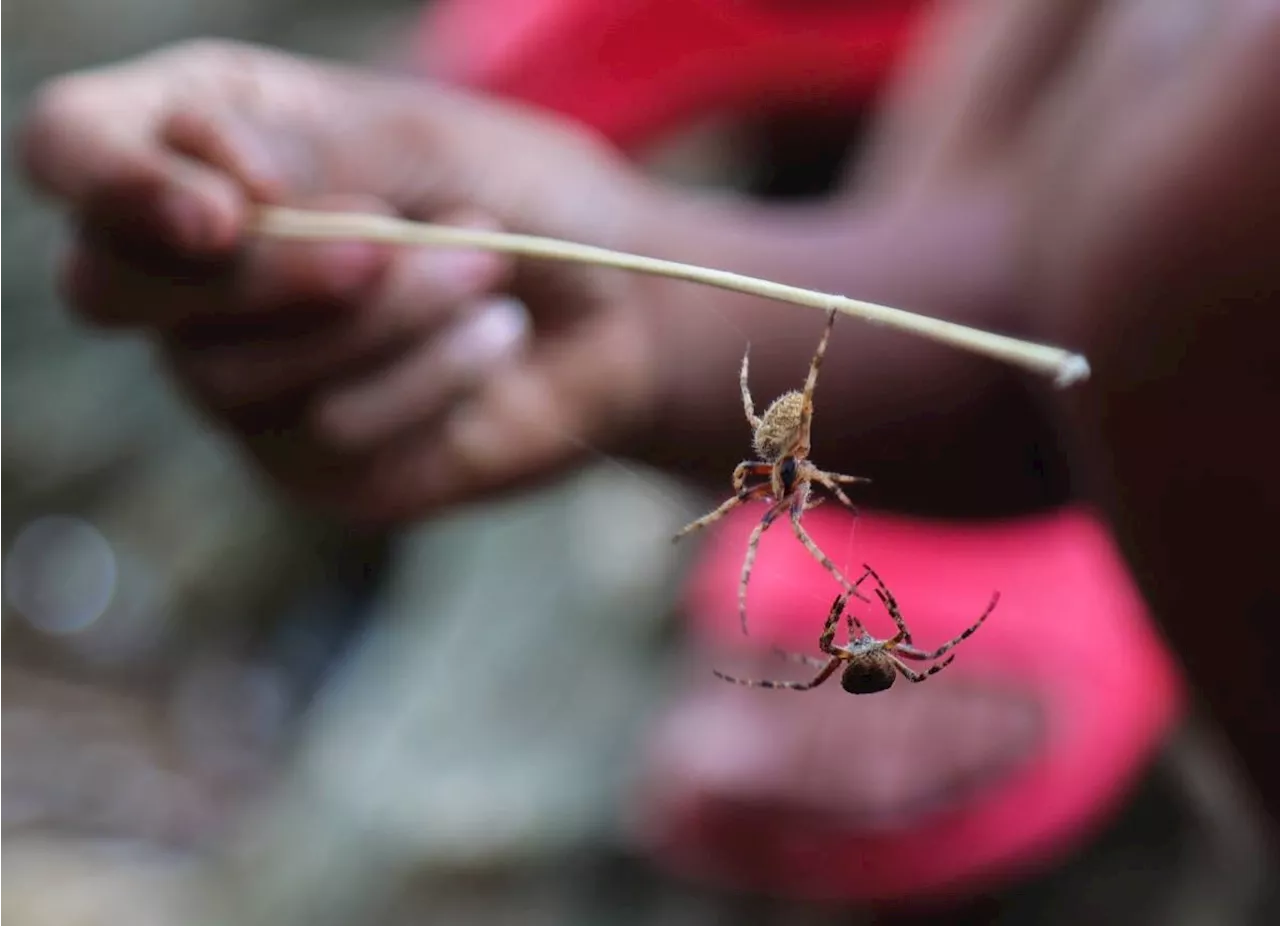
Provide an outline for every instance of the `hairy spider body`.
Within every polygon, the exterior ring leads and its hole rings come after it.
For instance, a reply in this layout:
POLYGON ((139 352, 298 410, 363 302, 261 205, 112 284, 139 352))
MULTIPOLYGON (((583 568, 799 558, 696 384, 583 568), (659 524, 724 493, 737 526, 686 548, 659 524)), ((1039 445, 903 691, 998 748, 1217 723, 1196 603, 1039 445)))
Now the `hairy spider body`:
POLYGON ((863 597, 809 535, 800 522, 804 512, 819 505, 824 499, 811 497, 813 483, 820 484, 851 510, 857 510, 839 485, 871 481, 866 478, 826 472, 809 462, 813 401, 818 375, 837 315, 832 309, 811 363, 803 391, 788 391, 773 401, 762 416, 757 416, 748 384, 749 349, 744 355, 740 373, 740 387, 745 415, 753 431, 753 443, 758 459, 739 462, 732 475, 734 495, 713 511, 685 526, 672 540, 677 540, 722 518, 739 505, 756 499, 772 503, 750 536, 739 583, 739 613, 742 632, 747 633, 746 592, 763 532, 782 514, 787 512, 794 534, 818 562, 837 579, 848 595, 863 597), (764 480, 748 486, 748 479, 764 480))
POLYGON ((772 402, 760 418, 753 435, 753 445, 761 461, 773 463, 781 459, 795 442, 800 433, 803 419, 804 393, 794 390, 783 394, 772 402))
POLYGON ((817 675, 808 682, 741 679, 713 669, 715 675, 725 681, 750 687, 803 691, 818 687, 842 667, 840 685, 850 694, 872 694, 892 687, 899 673, 914 683, 921 682, 950 665, 954 658, 950 650, 975 632, 986 620, 999 601, 999 592, 995 593, 986 609, 975 622, 954 638, 932 651, 923 651, 913 645, 911 633, 891 592, 870 566, 864 566, 865 572, 855 585, 870 577, 879 585, 876 592, 899 631, 890 639, 877 639, 864 630, 852 613, 845 610, 849 594, 840 594, 834 601, 819 639, 819 649, 827 658, 818 658, 775 650, 782 657, 821 669, 817 675), (834 643, 835 632, 842 612, 847 620, 849 643, 843 646, 834 643), (903 660, 928 661, 943 658, 921 673, 907 665, 903 660))

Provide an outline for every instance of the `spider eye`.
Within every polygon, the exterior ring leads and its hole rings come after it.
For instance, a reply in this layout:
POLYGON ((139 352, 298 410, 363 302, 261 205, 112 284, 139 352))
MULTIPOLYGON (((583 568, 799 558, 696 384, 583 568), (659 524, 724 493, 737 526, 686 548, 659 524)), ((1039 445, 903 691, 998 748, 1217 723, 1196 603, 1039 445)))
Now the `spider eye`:
POLYGON ((779 464, 779 474, 782 484, 785 493, 789 495, 793 491, 797 474, 797 463, 794 457, 787 457, 779 464))

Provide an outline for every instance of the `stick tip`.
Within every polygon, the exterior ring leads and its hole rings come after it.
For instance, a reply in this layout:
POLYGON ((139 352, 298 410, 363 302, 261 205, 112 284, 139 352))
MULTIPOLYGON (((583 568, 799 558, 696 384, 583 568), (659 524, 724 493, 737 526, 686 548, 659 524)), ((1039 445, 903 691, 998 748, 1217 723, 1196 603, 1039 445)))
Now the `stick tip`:
POLYGON ((1089 378, 1091 373, 1090 366, 1086 358, 1078 354, 1073 354, 1064 359, 1060 365, 1055 378, 1055 385, 1059 388, 1066 388, 1089 378))

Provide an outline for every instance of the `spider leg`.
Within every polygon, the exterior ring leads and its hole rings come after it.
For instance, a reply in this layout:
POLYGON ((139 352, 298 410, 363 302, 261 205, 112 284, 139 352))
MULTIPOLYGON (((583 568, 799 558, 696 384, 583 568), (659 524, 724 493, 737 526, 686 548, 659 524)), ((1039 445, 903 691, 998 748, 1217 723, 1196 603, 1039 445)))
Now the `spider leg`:
POLYGON ((750 535, 742 569, 738 591, 738 598, 740 622, 743 635, 748 635, 747 624, 746 597, 749 580, 758 551, 763 532, 769 527, 786 506, 788 501, 778 501, 767 511, 750 535))
POLYGON ((804 388, 797 444, 807 453, 810 446, 810 434, 813 411, 813 397, 819 373, 836 319, 837 311, 832 308, 828 313, 827 322, 812 360, 804 388))
POLYGON ((735 495, 711 512, 691 522, 674 535, 671 541, 676 542, 688 534, 701 529, 722 518, 730 511, 745 501, 741 496, 735 495))
POLYGON ((845 590, 849 594, 864 601, 870 601, 858 591, 855 584, 850 582, 821 549, 802 526, 800 517, 803 512, 803 503, 799 496, 791 504, 791 522, 793 530, 797 537, 811 554, 826 570, 832 574, 845 590))
POLYGON ((865 571, 863 578, 870 577, 874 580, 881 590, 888 592, 888 587, 876 571, 869 565, 864 563, 863 567, 865 571))
POLYGON ((745 415, 753 431, 758 430, 762 420, 755 414, 752 397, 749 389, 748 378, 750 345, 748 343, 743 359, 740 371, 740 386, 745 415))
POLYGON ((734 677, 713 669, 713 674, 725 681, 740 685, 772 689, 782 689, 803 691, 817 687, 829 678, 841 664, 842 660, 838 658, 832 658, 818 674, 811 680, 807 682, 760 680, 753 680, 734 677))
MULTIPOLYGON (((839 486, 833 474, 828 473, 810 465, 808 474, 810 478, 818 482, 834 495, 838 500, 848 508, 856 512, 856 507, 846 494, 839 486)), ((847 481, 871 481, 863 480, 859 477, 847 477, 847 481)))
MULTIPOLYGON (((845 614, 848 631, 848 638, 850 645, 854 642, 858 635, 866 633, 866 630, 858 618, 853 614, 852 610, 846 610, 845 614)), ((855 588, 859 587, 864 580, 868 577, 869 572, 864 571, 863 575, 854 583, 855 588)))
POLYGON ((748 477, 752 477, 770 479, 772 475, 773 464, 752 460, 740 462, 735 468, 732 477, 732 483, 735 494, 741 494, 745 486, 748 477))
POLYGON ((921 682, 945 668, 954 660, 954 653, 941 662, 930 667, 923 673, 914 670, 895 657, 890 656, 897 670, 913 683, 921 682))
POLYGON ((904 644, 910 647, 912 638, 910 631, 903 617, 893 596, 885 590, 877 589, 876 593, 897 627, 899 632, 891 642, 895 648, 904 644))
POLYGON ((838 595, 834 601, 824 624, 823 631, 819 639, 819 647, 822 652, 832 655, 836 655, 832 648, 836 630, 841 614, 845 609, 848 595, 838 595))
POLYGON ((703 528, 725 516, 728 512, 744 502, 766 497, 770 490, 770 485, 766 484, 739 493, 727 500, 716 509, 688 524, 672 537, 672 542, 676 542, 688 534, 703 528))
POLYGON ((895 647, 895 651, 905 657, 918 660, 929 660, 938 658, 971 635, 985 622, 996 606, 999 600, 999 593, 995 592, 986 609, 976 621, 958 635, 932 652, 925 652, 912 646, 909 636, 905 641, 907 645, 895 647))
POLYGON ((878 586, 875 593, 898 628, 899 633, 891 642, 895 650, 904 644, 909 648, 912 642, 912 636, 895 598, 879 575, 871 566, 864 564, 865 571, 861 581, 869 576, 874 579, 878 586))
POLYGON ((772 647, 772 652, 776 655, 789 661, 807 665, 814 667, 825 667, 829 661, 829 658, 825 659, 815 657, 803 654, 787 651, 777 647, 772 647))

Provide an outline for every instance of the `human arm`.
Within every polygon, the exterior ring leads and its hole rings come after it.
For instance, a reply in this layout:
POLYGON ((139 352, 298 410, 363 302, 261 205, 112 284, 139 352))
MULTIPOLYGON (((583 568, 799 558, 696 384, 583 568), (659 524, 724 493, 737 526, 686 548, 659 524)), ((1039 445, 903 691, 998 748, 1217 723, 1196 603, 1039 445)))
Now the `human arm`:
MULTIPOLYGON (((918 248, 947 223, 921 222, 919 234, 846 209, 787 210, 710 201, 648 181, 581 131, 526 111, 428 85, 393 80, 243 46, 198 42, 55 83, 39 97, 25 134, 28 171, 65 203, 80 232, 67 273, 71 301, 98 323, 150 330, 194 400, 234 432, 270 473, 303 497, 361 518, 400 520, 550 475, 581 456, 583 444, 608 452, 637 451, 685 470, 693 453, 709 475, 746 447, 735 385, 744 329, 755 344, 762 401, 801 378, 812 346, 797 310, 724 298, 700 288, 478 255, 266 244, 242 236, 251 200, 386 211, 441 221, 470 221, 715 264, 888 299, 925 279, 918 248), (496 310, 506 342, 468 366, 449 339, 496 310), (529 316, 492 301, 506 291, 521 298, 529 316)), ((980 380, 1007 375, 981 360, 948 367, 954 353, 863 329, 875 362, 831 364, 821 401, 846 409, 829 443, 833 455, 877 449, 890 476, 913 454, 885 439, 888 432, 944 432, 932 442, 959 459, 970 446, 977 458, 1001 459, 959 416, 934 415, 939 394, 982 406, 986 388, 954 388, 949 369, 980 380), (928 378, 902 374, 913 356, 943 362, 928 378), (892 400, 860 424, 861 408, 880 395, 892 400)), ((991 312, 995 301, 952 281, 924 296, 952 318, 991 312)), ((936 244, 935 270, 943 271, 948 249, 936 244)), ((971 240, 972 230, 958 220, 950 232, 971 240)))

